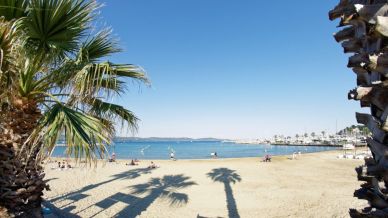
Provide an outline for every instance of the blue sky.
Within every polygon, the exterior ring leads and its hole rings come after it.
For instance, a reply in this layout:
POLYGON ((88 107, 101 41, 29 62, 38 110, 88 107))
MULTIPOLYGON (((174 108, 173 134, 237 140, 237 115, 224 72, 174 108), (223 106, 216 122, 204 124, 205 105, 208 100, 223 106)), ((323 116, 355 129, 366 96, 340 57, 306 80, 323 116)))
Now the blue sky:
POLYGON ((268 137, 275 134, 294 135, 298 133, 326 130, 334 133, 338 122, 338 129, 356 123, 354 112, 361 111, 358 102, 347 101, 347 92, 356 86, 356 75, 346 67, 347 55, 343 54, 341 46, 331 37, 339 21, 329 22, 327 12, 336 5, 337 0, 315 1, 301 0, 297 1, 217 0, 138 0, 114 1, 106 1, 101 11, 102 22, 112 27, 125 51, 109 58, 113 62, 138 64, 144 68, 152 82, 151 88, 134 84, 130 86, 129 92, 114 101, 122 104, 137 114, 141 120, 137 136, 184 137, 255 138, 268 137))

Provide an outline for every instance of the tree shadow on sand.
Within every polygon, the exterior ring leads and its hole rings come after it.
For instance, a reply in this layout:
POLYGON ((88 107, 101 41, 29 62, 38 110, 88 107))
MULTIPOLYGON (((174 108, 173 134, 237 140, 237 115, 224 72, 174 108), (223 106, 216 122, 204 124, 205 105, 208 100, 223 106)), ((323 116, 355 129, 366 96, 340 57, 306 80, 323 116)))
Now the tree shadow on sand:
POLYGON ((135 185, 130 187, 133 190, 131 194, 135 195, 148 194, 143 198, 133 198, 135 202, 126 202, 130 205, 117 214, 115 217, 135 217, 139 215, 149 207, 155 200, 159 198, 167 200, 170 204, 170 206, 181 206, 187 203, 189 199, 188 194, 180 193, 179 190, 197 184, 189 179, 191 178, 183 175, 182 173, 178 175, 167 175, 160 178, 151 178, 147 183, 135 185))
POLYGON ((238 212, 236 203, 231 186, 231 183, 235 184, 236 182, 240 182, 241 178, 239 174, 238 174, 233 170, 226 168, 217 168, 208 173, 207 176, 211 178, 214 182, 220 182, 224 184, 224 188, 226 196, 227 206, 228 210, 228 214, 230 218, 238 218, 240 217, 238 212))
POLYGON ((60 209, 65 210, 69 207, 74 208, 72 204, 77 201, 85 198, 90 196, 84 193, 88 191, 97 188, 102 185, 112 182, 116 180, 133 179, 145 174, 149 174, 155 169, 147 168, 139 168, 130 170, 117 174, 113 175, 111 179, 94 184, 88 185, 82 188, 50 199, 48 199, 49 202, 54 203, 58 203, 62 201, 69 200, 71 202, 67 204, 60 207, 60 209))

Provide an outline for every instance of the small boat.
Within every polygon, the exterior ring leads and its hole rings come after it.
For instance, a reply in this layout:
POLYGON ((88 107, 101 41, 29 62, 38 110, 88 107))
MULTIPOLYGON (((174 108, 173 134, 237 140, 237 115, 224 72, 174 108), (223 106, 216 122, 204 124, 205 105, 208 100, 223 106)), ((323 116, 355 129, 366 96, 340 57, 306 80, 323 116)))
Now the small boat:
POLYGON ((355 149, 355 146, 352 144, 344 144, 343 146, 343 150, 351 150, 355 149))

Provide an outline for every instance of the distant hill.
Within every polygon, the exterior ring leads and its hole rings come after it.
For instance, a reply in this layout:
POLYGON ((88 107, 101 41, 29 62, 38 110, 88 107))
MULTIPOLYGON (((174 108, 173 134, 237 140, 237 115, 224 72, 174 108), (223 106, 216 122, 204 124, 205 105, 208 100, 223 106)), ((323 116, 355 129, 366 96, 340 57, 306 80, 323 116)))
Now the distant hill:
POLYGON ((366 126, 362 125, 353 125, 349 127, 346 127, 346 128, 339 131, 338 133, 339 135, 343 135, 348 134, 348 135, 354 133, 356 129, 358 129, 358 133, 364 135, 369 135, 370 133, 369 129, 366 126))
MULTIPOLYGON (((143 137, 145 138, 139 137, 114 137, 113 141, 211 141, 209 142, 215 141, 215 142, 219 141, 223 141, 225 139, 209 138, 196 138, 182 137, 178 138, 170 137, 143 137)), ((65 139, 64 135, 61 135, 58 140, 59 141, 65 141, 65 139)))
POLYGON ((115 137, 114 140, 117 141, 156 141, 221 141, 224 139, 208 138, 195 138, 197 139, 185 137, 180 138, 168 137, 149 137, 145 138, 139 137, 115 137))

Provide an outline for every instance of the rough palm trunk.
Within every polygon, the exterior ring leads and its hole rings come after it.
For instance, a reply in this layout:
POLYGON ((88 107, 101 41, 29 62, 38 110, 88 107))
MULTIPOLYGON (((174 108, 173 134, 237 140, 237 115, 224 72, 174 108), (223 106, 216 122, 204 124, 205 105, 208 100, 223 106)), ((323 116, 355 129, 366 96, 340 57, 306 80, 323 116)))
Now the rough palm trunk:
POLYGON ((370 206, 360 211, 353 209, 349 210, 352 217, 388 217, 388 133, 387 122, 388 110, 388 5, 386 0, 342 0, 335 8, 329 12, 329 18, 332 20, 339 18, 341 19, 339 26, 344 28, 334 35, 337 42, 341 42, 345 53, 355 53, 349 59, 348 66, 357 74, 357 88, 350 91, 348 95, 349 99, 359 100, 362 107, 370 107, 370 114, 363 114, 357 113, 356 116, 358 122, 367 126, 373 134, 368 140, 368 145, 374 157, 365 160, 365 165, 356 168, 359 180, 365 182, 354 194, 357 198, 368 200, 370 206))
POLYGON ((21 148, 33 130, 36 126, 41 113, 33 102, 21 102, 20 104, 12 107, 1 110, 0 120, 0 212, 0 216, 31 217, 42 217, 41 209, 41 205, 43 190, 48 187, 43 180, 44 176, 42 168, 36 160, 36 155, 28 156, 26 152, 21 153, 21 148))

